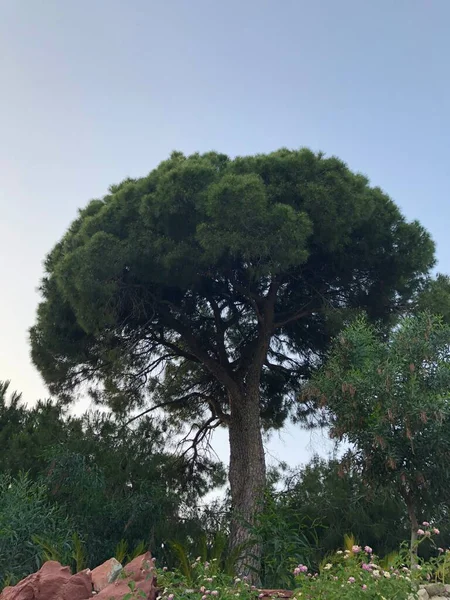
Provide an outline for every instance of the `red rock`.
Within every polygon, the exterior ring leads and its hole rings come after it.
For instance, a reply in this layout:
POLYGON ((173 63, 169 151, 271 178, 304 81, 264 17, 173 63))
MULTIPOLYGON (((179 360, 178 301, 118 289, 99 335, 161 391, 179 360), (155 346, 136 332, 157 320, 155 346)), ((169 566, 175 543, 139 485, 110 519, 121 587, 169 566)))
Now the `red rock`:
MULTIPOLYGON (((147 552, 130 562, 123 571, 123 577, 116 581, 107 585, 97 594, 93 596, 92 589, 93 581, 92 572, 88 569, 72 576, 70 569, 55 561, 47 561, 37 573, 32 574, 14 586, 7 587, 0 594, 0 600, 89 600, 94 597, 99 600, 122 600, 131 590, 129 583, 134 582, 135 597, 150 600, 156 600, 157 594, 155 570, 151 553, 147 552), (144 591, 145 597, 138 593, 144 591)), ((99 567, 95 576, 97 586, 102 584, 114 568, 118 571, 117 562, 112 559, 99 567), (100 574, 104 578, 101 582, 100 574)))
POLYGON ((90 571, 86 570, 72 576, 69 567, 63 567, 59 562, 53 561, 47 561, 38 572, 31 575, 20 582, 15 586, 5 588, 0 595, 0 600, 88 600, 92 595, 92 581, 90 571))
MULTIPOLYGON (((130 593, 131 589, 128 581, 121 579, 111 584, 106 587, 99 593, 94 596, 96 600, 123 600, 124 596, 130 593)), ((156 600, 157 594, 156 583, 154 579, 151 579, 142 581, 136 584, 135 593, 136 598, 140 598, 150 600, 156 600), (143 596, 138 592, 144 592, 145 596, 143 596)))
POLYGON ((64 585, 62 589, 62 594, 61 596, 62 600, 86 600, 92 596, 92 578, 90 569, 87 569, 71 576, 69 580, 64 585))
POLYGON ((62 587, 67 583, 71 576, 71 572, 69 567, 63 567, 59 562, 53 561, 45 562, 37 574, 38 578, 38 592, 36 595, 36 600, 60 600, 62 587))
POLYGON ((154 562, 149 551, 133 560, 124 567, 121 577, 113 583, 105 587, 100 593, 95 596, 95 600, 122 600, 124 596, 130 593, 131 589, 129 585, 131 581, 135 581, 135 597, 150 600, 156 600, 157 594, 156 580, 154 562), (145 596, 141 596, 140 592, 144 592, 145 596))
MULTIPOLYGON (((59 562, 53 561, 47 561, 38 572, 31 575, 20 582, 15 586, 5 588, 0 595, 0 600, 61 600, 61 595, 62 589, 72 576, 69 567, 63 567, 59 562)), ((79 597, 73 600, 85 600, 79 597)))
POLYGON ((93 587, 96 592, 100 592, 109 584, 115 581, 122 569, 122 565, 114 558, 112 558, 105 562, 101 565, 92 570, 91 574, 92 578, 93 587))
POLYGON ((134 559, 124 567, 124 573, 126 577, 130 577, 136 582, 144 580, 147 576, 154 576, 156 573, 154 566, 154 561, 149 550, 144 554, 139 556, 134 559))
POLYGON ((35 596, 35 584, 36 574, 32 574, 14 586, 6 586, 0 594, 0 600, 34 600, 35 596))

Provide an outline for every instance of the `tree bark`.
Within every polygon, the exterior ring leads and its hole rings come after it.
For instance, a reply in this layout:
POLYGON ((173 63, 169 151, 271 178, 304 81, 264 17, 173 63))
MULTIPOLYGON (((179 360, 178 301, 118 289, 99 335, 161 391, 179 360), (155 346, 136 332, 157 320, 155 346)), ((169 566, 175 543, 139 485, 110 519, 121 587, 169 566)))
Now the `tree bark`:
POLYGON ((254 540, 251 528, 255 523, 256 518, 263 505, 266 480, 266 469, 260 417, 259 385, 255 385, 252 389, 244 389, 240 395, 230 395, 230 413, 229 430, 230 452, 229 478, 233 513, 231 528, 230 547, 235 550, 242 548, 242 554, 237 564, 238 574, 246 575, 250 577, 254 583, 258 583, 261 564, 261 555, 262 549, 259 543, 254 540))
POLYGON ((414 504, 408 494, 406 501, 407 506, 411 529, 410 546, 411 568, 415 568, 417 564, 418 547, 417 542, 418 537, 417 533, 419 526, 415 508, 414 504))

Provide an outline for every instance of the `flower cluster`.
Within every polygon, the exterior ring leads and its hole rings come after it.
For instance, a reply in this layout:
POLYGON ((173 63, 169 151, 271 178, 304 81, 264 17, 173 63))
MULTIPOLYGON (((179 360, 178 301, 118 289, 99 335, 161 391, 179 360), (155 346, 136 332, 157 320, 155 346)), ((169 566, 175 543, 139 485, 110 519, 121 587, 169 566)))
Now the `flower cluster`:
POLYGON ((363 597, 368 599, 401 597, 405 598, 412 592, 412 583, 409 569, 405 567, 401 569, 397 568, 381 568, 370 546, 353 545, 351 550, 340 551, 324 565, 318 573, 312 573, 303 565, 298 565, 293 572, 298 585, 298 589, 294 597, 299 600, 310 599, 344 600, 357 599, 363 597))
POLYGON ((171 571, 163 568, 158 574, 158 584, 162 587, 161 594, 157 600, 212 600, 216 598, 223 600, 237 600, 237 596, 242 600, 257 600, 258 592, 245 575, 232 577, 224 573, 219 567, 217 559, 203 562, 199 556, 190 566, 189 573, 186 572, 186 565, 184 574, 177 570, 171 571))
POLYGON ((425 537, 430 537, 433 535, 439 535, 440 531, 435 527, 431 527, 430 523, 426 521, 425 520, 422 524, 423 529, 419 528, 417 531, 418 536, 425 537))

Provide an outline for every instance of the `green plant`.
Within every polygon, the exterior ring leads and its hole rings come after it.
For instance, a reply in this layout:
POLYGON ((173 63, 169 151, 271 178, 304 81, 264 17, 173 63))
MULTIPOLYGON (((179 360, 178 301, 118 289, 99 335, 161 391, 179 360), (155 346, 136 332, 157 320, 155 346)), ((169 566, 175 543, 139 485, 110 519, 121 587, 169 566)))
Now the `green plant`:
POLYGON ((78 572, 86 568, 87 564, 87 558, 85 545, 83 541, 80 537, 76 531, 72 537, 73 547, 73 551, 72 556, 75 568, 75 572, 78 572))
POLYGON ((128 561, 132 561, 135 558, 143 554, 144 554, 147 549, 147 545, 144 541, 140 541, 136 546, 133 551, 128 554, 128 561))
POLYGON ((315 375, 305 390, 304 401, 313 401, 330 425, 330 435, 339 441, 346 440, 351 446, 345 461, 358 469, 367 485, 375 489, 384 486, 403 501, 410 520, 411 552, 415 547, 421 512, 437 505, 446 497, 450 482, 450 449, 447 441, 450 434, 450 405, 449 401, 450 379, 450 326, 440 318, 427 313, 421 313, 416 316, 404 318, 387 338, 383 332, 371 326, 365 318, 358 318, 335 339, 326 363, 315 375))
POLYGON ((318 544, 317 530, 321 524, 312 522, 305 516, 300 507, 295 507, 286 502, 286 496, 282 493, 276 493, 268 491, 265 496, 264 508, 258 513, 258 518, 251 530, 256 542, 262 545, 262 569, 260 575, 264 585, 271 588, 282 587, 291 587, 293 583, 292 570, 297 563, 301 562, 311 566, 318 544))
MULTIPOLYGON (((380 567, 376 556, 372 554, 371 548, 367 547, 363 549, 355 544, 351 550, 338 551, 330 561, 322 567, 319 573, 311 573, 306 566, 299 564, 294 570, 297 586, 295 596, 303 599, 326 600, 359 600, 363 597, 372 600, 378 599, 403 600, 408 597, 418 587, 418 581, 414 582, 414 576, 404 561, 386 571, 380 567)), ((404 558, 409 557, 407 552, 404 558)))
POLYGON ((136 584, 133 580, 128 583, 128 587, 130 588, 130 592, 125 595, 122 600, 144 599, 147 597, 144 591, 136 588, 136 584))
POLYGON ((218 598, 222 600, 236 600, 236 596, 243 600, 254 600, 256 595, 255 588, 251 586, 248 577, 233 577, 223 572, 217 565, 217 561, 202 561, 199 556, 191 565, 189 579, 178 569, 171 571, 163 569, 158 571, 157 577, 162 591, 161 596, 162 600, 184 600, 204 600, 218 598))
POLYGON ((128 544, 127 540, 123 539, 121 539, 118 543, 116 547, 114 552, 114 556, 119 563, 123 564, 127 555, 128 551, 128 544))
POLYGON ((54 558, 71 561, 73 527, 59 505, 48 503, 48 490, 44 484, 31 481, 26 474, 21 474, 14 479, 6 475, 0 475, 0 582, 6 579, 13 583, 39 568, 44 560, 54 558))
POLYGON ((192 582, 193 578, 193 569, 198 567, 198 561, 194 561, 193 557, 197 556, 202 561, 209 564, 210 572, 220 572, 230 577, 235 574, 235 566, 238 560, 243 553, 245 548, 243 545, 230 548, 227 535, 224 531, 220 530, 209 535, 203 531, 198 537, 196 541, 173 541, 169 543, 169 547, 174 555, 177 566, 180 571, 187 580, 192 582))

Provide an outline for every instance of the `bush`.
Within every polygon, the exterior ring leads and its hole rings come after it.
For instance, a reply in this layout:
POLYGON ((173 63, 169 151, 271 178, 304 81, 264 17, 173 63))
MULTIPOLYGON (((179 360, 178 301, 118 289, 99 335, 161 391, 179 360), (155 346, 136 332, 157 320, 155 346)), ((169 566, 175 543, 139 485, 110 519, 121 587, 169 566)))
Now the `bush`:
POLYGON ((296 567, 295 572, 298 588, 296 595, 307 600, 359 600, 362 596, 368 600, 383 599, 407 599, 414 586, 411 576, 411 572, 402 562, 396 567, 384 569, 379 565, 376 557, 372 554, 372 550, 368 546, 363 550, 358 546, 354 546, 352 551, 339 551, 324 565, 318 574, 311 574, 305 566, 300 564, 296 567))
POLYGON ((312 566, 319 542, 317 532, 320 528, 320 523, 311 521, 301 506, 297 507, 289 503, 290 498, 283 493, 268 491, 265 497, 264 509, 259 515, 252 532, 256 539, 262 546, 263 553, 262 560, 261 580, 266 587, 273 588, 291 588, 294 582, 292 574, 293 567, 299 562, 312 566))
POLYGON ((39 568, 43 561, 47 558, 45 546, 57 554, 58 558, 69 564, 72 558, 73 542, 73 529, 69 520, 63 513, 59 506, 48 502, 47 489, 44 484, 31 481, 26 474, 21 474, 14 479, 6 475, 0 475, 0 583, 14 583, 39 568))

